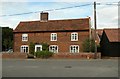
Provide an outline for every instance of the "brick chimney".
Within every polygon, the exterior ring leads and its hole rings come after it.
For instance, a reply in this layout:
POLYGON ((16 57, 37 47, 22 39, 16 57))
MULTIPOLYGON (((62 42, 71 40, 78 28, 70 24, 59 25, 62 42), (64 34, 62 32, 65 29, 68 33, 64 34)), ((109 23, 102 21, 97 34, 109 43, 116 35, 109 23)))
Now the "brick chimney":
POLYGON ((40 20, 44 22, 45 20, 45 22, 48 21, 48 14, 49 16, 48 12, 41 12, 40 15, 40 20))

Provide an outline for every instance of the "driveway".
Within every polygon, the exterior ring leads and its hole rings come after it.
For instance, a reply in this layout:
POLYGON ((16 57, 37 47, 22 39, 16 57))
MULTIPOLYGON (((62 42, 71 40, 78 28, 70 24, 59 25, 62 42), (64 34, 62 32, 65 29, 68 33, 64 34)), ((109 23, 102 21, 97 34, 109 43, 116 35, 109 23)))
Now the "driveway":
POLYGON ((2 62, 2 69, 3 69, 2 73, 3 77, 118 77, 118 60, 116 59, 94 59, 88 60, 72 59, 42 59, 44 60, 40 59, 3 59, 2 62))

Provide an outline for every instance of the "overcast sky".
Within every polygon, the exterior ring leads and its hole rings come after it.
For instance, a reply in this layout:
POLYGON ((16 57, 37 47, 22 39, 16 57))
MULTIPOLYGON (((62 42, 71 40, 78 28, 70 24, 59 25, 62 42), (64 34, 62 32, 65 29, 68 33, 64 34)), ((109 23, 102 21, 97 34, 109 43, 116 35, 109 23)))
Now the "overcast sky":
MULTIPOLYGON (((2 0, 0 4, 0 16, 3 15, 7 15, 23 13, 32 12, 41 11, 45 10, 61 8, 68 7, 77 6, 87 4, 91 4, 91 5, 78 7, 66 9, 54 11, 48 11, 49 13, 49 20, 64 19, 71 19, 82 18, 91 17, 91 23, 93 28, 93 4, 92 6, 93 2, 95 1, 85 0, 81 1, 77 0, 74 0, 74 2, 71 0, 62 0, 58 1, 54 0, 48 1, 49 0, 44 0, 44 3, 43 0, 37 1, 39 0, 32 0, 28 2, 27 0, 20 0, 20 2, 16 2, 13 0, 2 0)), ((118 26, 118 6, 116 5, 104 5, 108 3, 117 4, 118 0, 112 0, 112 2, 108 0, 101 0, 101 2, 100 1, 96 3, 103 3, 101 5, 97 5, 97 27, 98 29, 107 28, 117 28, 118 26)), ((29 14, 14 16, 8 16, 0 17, 0 26, 5 27, 10 27, 15 29, 17 25, 18 25, 20 21, 32 21, 39 20, 40 18, 39 12, 35 13, 29 14)))

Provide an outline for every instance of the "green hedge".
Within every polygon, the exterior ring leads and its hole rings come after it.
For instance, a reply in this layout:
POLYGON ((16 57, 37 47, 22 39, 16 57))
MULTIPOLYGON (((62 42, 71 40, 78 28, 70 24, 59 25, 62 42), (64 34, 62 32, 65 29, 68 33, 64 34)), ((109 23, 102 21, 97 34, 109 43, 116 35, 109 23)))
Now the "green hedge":
POLYGON ((35 52, 36 57, 39 58, 48 58, 52 56, 54 54, 52 52, 48 51, 37 51, 39 52, 35 52))

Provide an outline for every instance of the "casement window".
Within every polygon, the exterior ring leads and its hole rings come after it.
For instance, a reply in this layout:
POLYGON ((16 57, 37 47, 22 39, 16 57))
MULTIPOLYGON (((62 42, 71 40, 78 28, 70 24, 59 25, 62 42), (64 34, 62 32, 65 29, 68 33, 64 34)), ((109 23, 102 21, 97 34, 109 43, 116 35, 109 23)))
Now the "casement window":
POLYGON ((28 41, 28 34, 22 34, 22 41, 28 41))
POLYGON ((72 33, 71 34, 71 41, 78 41, 78 33, 74 32, 72 33))
POLYGON ((57 33, 51 33, 51 41, 57 41, 57 33))
POLYGON ((21 49, 20 51, 24 53, 28 53, 29 51, 29 46, 27 45, 23 45, 22 44, 21 49))
POLYGON ((58 46, 56 45, 50 45, 49 47, 49 51, 56 53, 58 53, 58 46))
POLYGON ((70 48, 70 53, 79 53, 79 45, 71 45, 70 48))
POLYGON ((35 52, 40 51, 42 51, 42 45, 35 45, 35 52))

